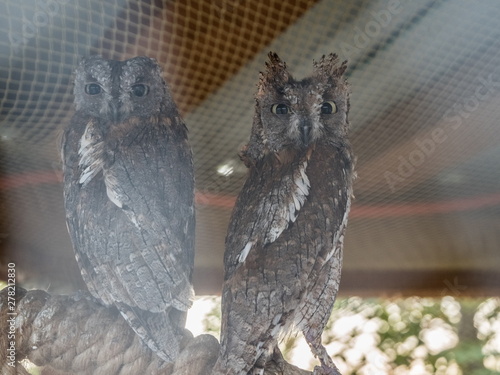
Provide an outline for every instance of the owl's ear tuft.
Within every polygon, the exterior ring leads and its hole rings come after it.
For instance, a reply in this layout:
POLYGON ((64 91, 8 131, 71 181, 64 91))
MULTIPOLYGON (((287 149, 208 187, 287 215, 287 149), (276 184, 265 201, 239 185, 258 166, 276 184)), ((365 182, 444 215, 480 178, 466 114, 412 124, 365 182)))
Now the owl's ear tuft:
POLYGON ((259 94, 265 88, 271 86, 277 87, 281 86, 289 81, 291 77, 287 69, 286 63, 280 59, 278 55, 274 52, 269 52, 268 56, 269 58, 269 62, 266 62, 266 71, 260 73, 260 78, 258 86, 259 90, 258 91, 259 94))
POLYGON ((314 71, 314 75, 316 76, 328 78, 333 77, 339 78, 343 75, 347 68, 347 60, 346 60, 339 64, 337 54, 332 53, 327 56, 323 55, 319 61, 313 61, 314 71))
POLYGON ((269 63, 266 63, 266 67, 269 69, 279 69, 286 70, 286 63, 280 59, 280 58, 277 54, 277 53, 271 51, 268 53, 269 63))

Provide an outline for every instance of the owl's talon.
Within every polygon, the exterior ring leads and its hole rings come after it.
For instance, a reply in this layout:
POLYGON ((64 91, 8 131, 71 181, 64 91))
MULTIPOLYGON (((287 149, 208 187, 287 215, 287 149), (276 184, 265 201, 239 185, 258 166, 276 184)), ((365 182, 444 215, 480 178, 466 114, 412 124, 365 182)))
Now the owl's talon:
POLYGON ((341 375, 341 374, 336 367, 334 368, 323 366, 316 366, 313 371, 313 375, 341 375))

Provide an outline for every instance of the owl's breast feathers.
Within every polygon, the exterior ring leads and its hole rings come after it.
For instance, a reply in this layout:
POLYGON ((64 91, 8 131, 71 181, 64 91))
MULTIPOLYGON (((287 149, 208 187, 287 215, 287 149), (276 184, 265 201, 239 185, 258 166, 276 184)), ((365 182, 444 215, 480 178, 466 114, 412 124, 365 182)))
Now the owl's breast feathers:
POLYGON ((343 232, 346 226, 352 191, 353 165, 349 144, 335 145, 320 142, 303 151, 287 151, 276 154, 270 154, 250 167, 250 174, 237 200, 232 216, 226 240, 226 279, 243 264, 247 267, 259 267, 259 263, 274 251, 282 252, 289 248, 294 250, 298 246, 288 246, 293 242, 301 241, 299 246, 319 262, 323 263, 329 261, 339 241, 343 240, 343 232))

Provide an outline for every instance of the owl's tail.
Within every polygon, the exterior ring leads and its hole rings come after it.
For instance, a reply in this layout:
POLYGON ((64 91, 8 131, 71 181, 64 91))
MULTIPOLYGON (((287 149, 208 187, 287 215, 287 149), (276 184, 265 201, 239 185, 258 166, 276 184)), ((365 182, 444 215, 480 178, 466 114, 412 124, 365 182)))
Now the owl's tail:
POLYGON ((176 310, 170 308, 163 312, 155 313, 147 311, 120 303, 118 302, 117 307, 124 318, 145 344, 158 356, 167 363, 173 363, 179 354, 179 344, 181 340, 182 333, 180 324, 185 313, 169 310, 176 310))

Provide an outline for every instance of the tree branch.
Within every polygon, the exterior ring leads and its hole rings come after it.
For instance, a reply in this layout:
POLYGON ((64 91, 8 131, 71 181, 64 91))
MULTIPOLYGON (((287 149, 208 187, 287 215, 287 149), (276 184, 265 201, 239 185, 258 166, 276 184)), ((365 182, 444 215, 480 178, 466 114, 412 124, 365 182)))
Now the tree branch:
MULTIPOLYGON (((41 290, 27 291, 16 286, 15 296, 9 296, 9 290, 14 291, 8 287, 0 291, 0 353, 7 353, 7 362, 0 365, 1 374, 11 375, 28 374, 19 362, 26 359, 38 366, 46 366, 54 369, 59 374, 68 374, 123 375, 144 373, 159 375, 209 375, 218 355, 219 343, 212 335, 202 335, 195 337, 187 330, 181 340, 181 352, 175 363, 165 365, 148 347, 144 345, 115 308, 108 308, 97 303, 87 294, 79 293, 70 296, 56 295, 52 296, 41 290), (15 358, 9 356, 14 353, 15 358)), ((289 364, 280 356, 275 355, 266 368, 266 375, 305 375, 310 373, 289 364)))

